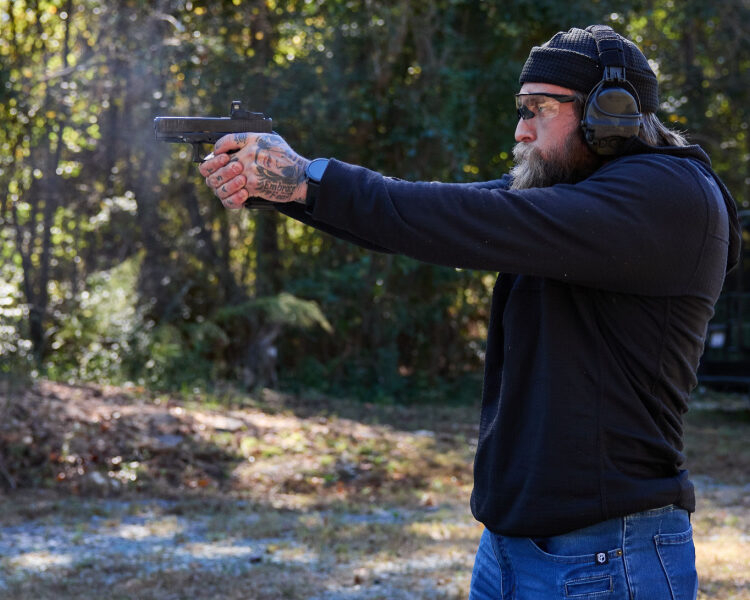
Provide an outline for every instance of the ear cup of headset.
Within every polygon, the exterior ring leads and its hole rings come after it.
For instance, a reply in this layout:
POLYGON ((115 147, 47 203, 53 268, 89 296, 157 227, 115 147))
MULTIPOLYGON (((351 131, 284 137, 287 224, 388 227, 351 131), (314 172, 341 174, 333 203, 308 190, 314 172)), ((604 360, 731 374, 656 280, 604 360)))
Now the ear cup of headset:
POLYGON ((642 116, 639 109, 639 103, 636 92, 628 82, 624 81, 608 82, 602 81, 590 93, 585 106, 581 123, 586 141, 593 152, 600 155, 615 155, 620 152, 625 142, 630 138, 639 134, 642 116))

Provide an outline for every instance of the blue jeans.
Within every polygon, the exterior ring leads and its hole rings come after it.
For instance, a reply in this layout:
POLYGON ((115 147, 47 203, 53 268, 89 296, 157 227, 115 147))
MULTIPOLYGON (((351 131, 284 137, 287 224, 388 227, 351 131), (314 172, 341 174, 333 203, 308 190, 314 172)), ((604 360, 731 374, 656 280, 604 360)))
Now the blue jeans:
POLYGON ((558 599, 595 600, 695 600, 697 593, 697 578, 692 530, 687 512, 673 505, 613 519, 565 534, 547 538, 523 538, 502 536, 485 530, 480 541, 472 576, 469 600, 535 600, 558 599))

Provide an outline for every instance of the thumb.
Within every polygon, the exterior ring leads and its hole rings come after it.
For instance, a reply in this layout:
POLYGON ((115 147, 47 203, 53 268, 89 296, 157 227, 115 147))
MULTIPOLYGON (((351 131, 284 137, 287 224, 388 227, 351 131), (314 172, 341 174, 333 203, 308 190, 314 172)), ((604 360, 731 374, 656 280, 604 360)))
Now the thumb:
POLYGON ((227 153, 235 152, 236 151, 255 141, 258 134, 247 132, 240 132, 226 135, 217 141, 214 147, 214 154, 227 153))

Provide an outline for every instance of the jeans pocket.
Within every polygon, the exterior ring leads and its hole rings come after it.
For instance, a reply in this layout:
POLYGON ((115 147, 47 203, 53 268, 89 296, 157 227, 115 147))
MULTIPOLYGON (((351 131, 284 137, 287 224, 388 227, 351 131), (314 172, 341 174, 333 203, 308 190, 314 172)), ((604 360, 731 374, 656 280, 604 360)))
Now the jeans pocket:
POLYGON ((622 556, 622 550, 618 548, 611 550, 594 552, 593 550, 584 554, 579 552, 585 551, 579 547, 576 548, 577 553, 563 554, 553 553, 547 545, 544 538, 526 538, 528 545, 536 556, 550 562, 572 565, 593 565, 600 566, 609 562, 622 556))
POLYGON ((654 537, 657 552, 668 583, 672 600, 694 600, 697 594, 697 574, 695 564, 695 551, 691 527, 684 532, 671 534, 659 534, 654 537))
POLYGON ((603 576, 589 577, 570 580, 566 581, 564 585, 565 593, 565 598, 575 598, 579 600, 591 600, 600 598, 605 594, 611 594, 614 590, 612 575, 605 575, 603 576))
POLYGON ((537 557, 550 562, 566 564, 580 564, 591 563, 593 554, 579 555, 574 554, 568 555, 554 554, 550 552, 543 539, 537 538, 535 539, 529 538, 528 543, 537 557))

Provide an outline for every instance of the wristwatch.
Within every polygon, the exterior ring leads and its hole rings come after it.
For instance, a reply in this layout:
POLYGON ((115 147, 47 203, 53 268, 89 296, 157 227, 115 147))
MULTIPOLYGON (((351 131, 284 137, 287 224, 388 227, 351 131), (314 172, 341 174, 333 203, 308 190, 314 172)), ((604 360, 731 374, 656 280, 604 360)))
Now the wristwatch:
POLYGON ((328 158, 317 158, 309 162, 305 170, 305 174, 307 182, 307 192, 305 202, 306 211, 309 215, 313 212, 318 195, 321 180, 329 162, 328 158))

